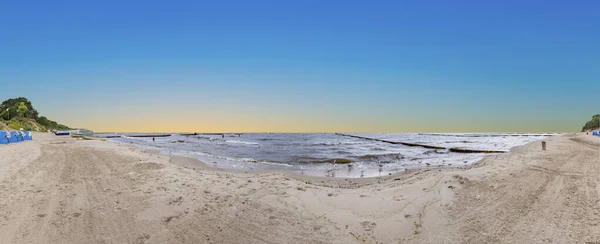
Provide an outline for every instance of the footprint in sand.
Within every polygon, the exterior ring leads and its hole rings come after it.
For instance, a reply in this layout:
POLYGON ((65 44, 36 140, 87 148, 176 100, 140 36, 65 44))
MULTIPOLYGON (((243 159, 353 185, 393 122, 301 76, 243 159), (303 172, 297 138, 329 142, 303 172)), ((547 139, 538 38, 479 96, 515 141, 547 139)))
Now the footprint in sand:
POLYGON ((150 235, 145 233, 144 232, 141 236, 136 239, 134 243, 137 244, 142 244, 146 243, 146 241, 150 239, 150 235))
POLYGON ((374 230, 375 226, 376 228, 376 223, 371 221, 361 221, 360 223, 361 225, 365 231, 369 231, 374 230))
POLYGON ((184 197, 180 196, 179 197, 172 199, 168 202, 168 205, 173 205, 175 204, 180 205, 183 200, 183 198, 184 197))

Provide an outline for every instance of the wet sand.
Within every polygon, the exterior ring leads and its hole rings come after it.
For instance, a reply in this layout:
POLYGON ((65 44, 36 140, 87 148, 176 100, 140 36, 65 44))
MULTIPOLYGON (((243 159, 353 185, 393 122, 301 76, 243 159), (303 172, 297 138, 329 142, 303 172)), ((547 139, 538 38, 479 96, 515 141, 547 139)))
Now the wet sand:
POLYGON ((278 172, 238 172, 221 170, 193 159, 158 154, 152 151, 109 142, 80 140, 46 134, 34 134, 34 140, 0 147, 0 243, 550 243, 581 243, 600 240, 600 138, 585 135, 552 137, 547 139, 548 151, 542 151, 539 141, 515 148, 511 154, 489 156, 471 169, 431 169, 377 178, 361 179, 333 179, 278 172))

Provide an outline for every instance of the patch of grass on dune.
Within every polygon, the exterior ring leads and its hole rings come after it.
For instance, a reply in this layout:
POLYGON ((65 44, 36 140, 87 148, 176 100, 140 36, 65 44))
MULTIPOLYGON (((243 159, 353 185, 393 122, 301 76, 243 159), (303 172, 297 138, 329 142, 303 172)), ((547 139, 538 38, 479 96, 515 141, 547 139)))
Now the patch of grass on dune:
POLYGON ((29 131, 33 129, 26 119, 20 118, 14 118, 7 122, 9 127, 15 130, 18 130, 22 128, 25 130, 29 131))

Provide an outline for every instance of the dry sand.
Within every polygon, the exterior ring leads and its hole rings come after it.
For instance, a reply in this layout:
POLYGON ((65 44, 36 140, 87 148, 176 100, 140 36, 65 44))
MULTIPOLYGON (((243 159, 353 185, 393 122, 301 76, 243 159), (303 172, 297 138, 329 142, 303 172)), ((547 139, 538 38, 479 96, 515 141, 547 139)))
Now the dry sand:
POLYGON ((192 159, 162 155, 134 147, 109 142, 80 140, 37 133, 32 141, 0 146, 0 243, 580 243, 600 241, 600 138, 585 135, 552 137, 548 140, 548 151, 541 151, 539 141, 514 149, 513 153, 488 157, 471 169, 432 169, 380 178, 350 180, 317 178, 283 173, 234 172, 219 170, 192 159))

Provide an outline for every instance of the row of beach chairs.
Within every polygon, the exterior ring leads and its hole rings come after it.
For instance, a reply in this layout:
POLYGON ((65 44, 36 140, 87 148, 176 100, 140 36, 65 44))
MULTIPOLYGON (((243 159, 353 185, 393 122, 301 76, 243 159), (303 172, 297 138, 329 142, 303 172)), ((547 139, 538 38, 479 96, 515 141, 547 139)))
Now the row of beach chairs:
POLYGON ((24 132, 22 131, 16 131, 8 132, 1 130, 0 131, 0 144, 4 144, 15 143, 33 139, 32 137, 32 133, 29 131, 24 132))

